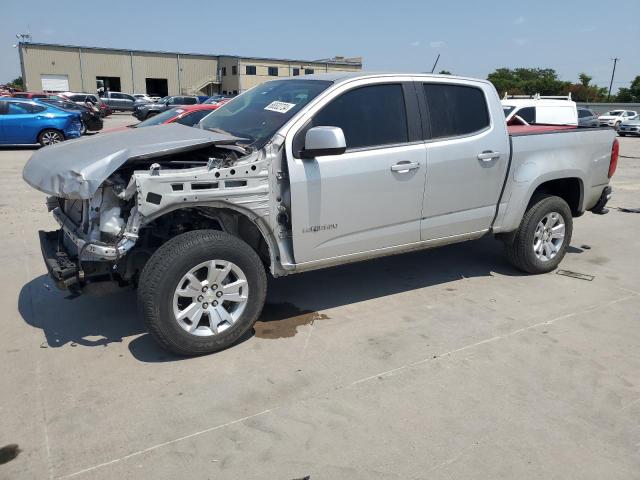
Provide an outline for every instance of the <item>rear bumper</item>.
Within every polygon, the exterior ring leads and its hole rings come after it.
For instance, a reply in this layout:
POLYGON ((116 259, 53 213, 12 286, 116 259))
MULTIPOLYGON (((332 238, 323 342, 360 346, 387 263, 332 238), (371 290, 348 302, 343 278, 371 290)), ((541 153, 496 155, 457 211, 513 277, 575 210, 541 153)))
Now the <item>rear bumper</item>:
POLYGON ((612 195, 612 189, 610 186, 606 186, 603 190, 596 204, 590 211, 596 214, 607 214, 608 210, 606 206, 612 195))
POLYGON ((69 254, 64 247, 62 235, 64 235, 61 230, 47 232, 40 230, 39 236, 42 255, 49 274, 57 287, 64 290, 77 289, 81 289, 78 263, 69 254))

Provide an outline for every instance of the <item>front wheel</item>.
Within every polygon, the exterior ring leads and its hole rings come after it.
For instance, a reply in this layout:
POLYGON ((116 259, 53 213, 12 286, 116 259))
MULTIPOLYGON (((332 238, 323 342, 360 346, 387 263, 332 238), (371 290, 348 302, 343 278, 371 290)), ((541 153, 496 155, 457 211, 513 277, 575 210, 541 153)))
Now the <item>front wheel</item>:
POLYGON ((163 348, 181 355, 197 355, 211 353, 228 347, 238 340, 256 321, 264 304, 266 293, 266 275, 264 266, 255 251, 243 241, 226 233, 212 230, 197 230, 177 236, 158 249, 145 266, 140 277, 138 297, 143 318, 152 336, 163 348))
POLYGON ((54 144, 59 143, 65 140, 64 135, 59 131, 51 129, 46 129, 39 134, 38 138, 38 142, 42 147, 54 144))
POLYGON ((512 265, 525 272, 535 274, 546 273, 554 270, 563 259, 572 236, 572 213, 566 201, 556 196, 547 195, 538 198, 530 204, 524 216, 512 242, 505 244, 507 258, 512 265))

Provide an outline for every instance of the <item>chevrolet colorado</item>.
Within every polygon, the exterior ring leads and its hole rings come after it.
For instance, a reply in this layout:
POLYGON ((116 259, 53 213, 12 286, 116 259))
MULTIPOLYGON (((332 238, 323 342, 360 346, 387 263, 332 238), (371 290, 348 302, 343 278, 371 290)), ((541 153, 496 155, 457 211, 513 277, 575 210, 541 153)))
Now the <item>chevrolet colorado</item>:
POLYGON ((574 218, 588 211, 603 213, 611 192, 609 181, 617 166, 618 146, 613 129, 534 125, 512 127, 508 131, 499 97, 490 82, 452 76, 336 73, 266 82, 248 90, 203 119, 198 128, 172 124, 112 133, 56 145, 35 152, 24 168, 23 177, 33 187, 52 196, 46 201, 61 229, 40 234, 44 260, 58 287, 80 291, 87 283, 107 280, 137 286, 143 319, 154 338, 165 348, 183 355, 210 353, 232 345, 259 317, 266 295, 266 270, 276 277, 375 257, 476 239, 490 233, 504 242, 507 257, 514 266, 528 273, 551 272, 562 260, 571 239, 574 218))

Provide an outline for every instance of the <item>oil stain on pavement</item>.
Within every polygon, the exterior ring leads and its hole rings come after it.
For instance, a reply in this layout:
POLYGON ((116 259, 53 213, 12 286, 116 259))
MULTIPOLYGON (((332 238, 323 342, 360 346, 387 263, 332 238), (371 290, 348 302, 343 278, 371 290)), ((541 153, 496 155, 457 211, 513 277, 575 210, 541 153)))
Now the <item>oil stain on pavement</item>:
POLYGON ((254 326, 254 332, 256 337, 266 339, 272 339, 289 338, 296 335, 299 326, 308 325, 312 325, 315 321, 329 319, 327 315, 310 310, 303 310, 290 303, 285 302, 283 303, 275 303, 265 304, 261 316, 254 326))

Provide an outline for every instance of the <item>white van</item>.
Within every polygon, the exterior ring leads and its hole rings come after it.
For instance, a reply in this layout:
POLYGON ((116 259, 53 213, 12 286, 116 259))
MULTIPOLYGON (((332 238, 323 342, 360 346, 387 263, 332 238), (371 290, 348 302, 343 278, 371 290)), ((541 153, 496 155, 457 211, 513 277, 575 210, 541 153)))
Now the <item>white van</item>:
POLYGON ((538 124, 561 125, 578 125, 578 116, 576 103, 571 100, 571 95, 565 97, 559 96, 541 96, 537 94, 533 96, 511 96, 505 95, 502 101, 503 108, 507 124, 510 125, 525 125, 538 124))

